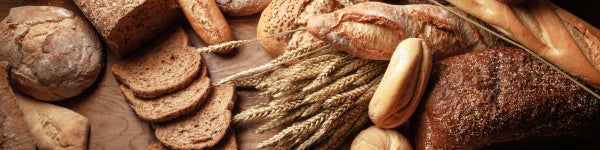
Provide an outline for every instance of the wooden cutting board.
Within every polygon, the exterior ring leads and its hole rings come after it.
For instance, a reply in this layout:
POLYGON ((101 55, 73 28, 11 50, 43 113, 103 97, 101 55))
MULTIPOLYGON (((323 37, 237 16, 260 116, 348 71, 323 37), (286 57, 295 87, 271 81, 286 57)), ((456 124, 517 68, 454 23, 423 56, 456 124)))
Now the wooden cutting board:
MULTIPOLYGON (((148 145, 158 140, 154 137, 154 133, 149 123, 138 118, 131 107, 127 103, 119 89, 119 84, 110 71, 110 67, 118 60, 112 53, 105 51, 107 53, 106 57, 105 67, 95 84, 82 94, 73 98, 55 103, 55 104, 69 108, 87 117, 90 123, 89 149, 146 149, 148 145)), ((209 54, 204 54, 208 67, 210 77, 214 83, 228 76, 266 63, 272 59, 257 43, 251 43, 240 47, 231 53, 225 55, 209 54)), ((259 142, 272 136, 275 132, 260 134, 253 133, 255 129, 264 122, 260 121, 252 121, 232 126, 237 134, 237 139, 240 149, 254 149, 259 142)), ((10 8, 19 6, 32 5, 60 6, 75 11, 81 14, 72 1, 66 0, 47 0, 43 1, 27 0, 23 1, 19 0, 0 0, 0 18, 4 18, 8 13, 10 8)), ((251 39, 256 37, 256 25, 259 19, 259 15, 244 17, 237 17, 227 18, 233 31, 234 35, 236 39, 251 39)), ((250 89, 239 89, 237 93, 238 98, 234 110, 234 114, 250 106, 254 105, 262 101, 257 95, 257 91, 250 89)), ((194 46, 199 47, 204 47, 204 45, 188 24, 183 24, 194 46)), ((18 98, 30 99, 32 98, 18 94, 18 98)))

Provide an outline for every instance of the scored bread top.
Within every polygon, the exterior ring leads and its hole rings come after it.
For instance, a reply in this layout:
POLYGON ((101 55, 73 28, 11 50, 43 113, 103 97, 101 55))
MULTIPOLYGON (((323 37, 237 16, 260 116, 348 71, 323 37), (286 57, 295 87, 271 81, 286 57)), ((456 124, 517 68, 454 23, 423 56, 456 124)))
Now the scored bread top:
POLYGON ((165 33, 163 37, 156 39, 154 43, 160 43, 157 45, 153 45, 143 50, 139 53, 125 60, 115 63, 111 69, 115 78, 131 90, 136 97, 145 98, 152 98, 179 90, 190 84, 200 71, 202 62, 202 58, 201 54, 194 51, 193 47, 190 46, 189 38, 182 27, 178 27, 175 31, 171 30, 165 33))
POLYGON ((142 99, 134 96, 131 90, 123 85, 120 86, 121 91, 127 101, 131 104, 137 115, 141 118, 151 122, 157 122, 169 120, 188 113, 194 110, 205 101, 211 91, 210 87, 211 83, 210 79, 208 76, 206 63, 202 63, 202 73, 187 87, 173 93, 150 99, 142 99))
POLYGON ((16 98, 11 89, 9 84, 8 77, 8 72, 7 72, 10 68, 9 62, 5 61, 0 61, 0 103, 3 105, 0 105, 0 149, 35 149, 34 139, 26 122, 24 119, 24 114, 19 108, 16 98))
POLYGON ((210 97, 200 109, 194 113, 177 118, 170 121, 155 124, 156 126, 155 135, 160 142, 171 148, 178 149, 203 149, 211 147, 215 145, 224 137, 228 130, 231 122, 231 110, 236 100, 235 89, 233 86, 224 84, 224 85, 215 86, 210 97))

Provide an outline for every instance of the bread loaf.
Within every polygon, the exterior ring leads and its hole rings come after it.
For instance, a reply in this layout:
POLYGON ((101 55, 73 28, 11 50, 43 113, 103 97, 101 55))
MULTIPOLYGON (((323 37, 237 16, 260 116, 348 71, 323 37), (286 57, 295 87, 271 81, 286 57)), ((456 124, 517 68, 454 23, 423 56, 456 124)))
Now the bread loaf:
POLYGON ((35 145, 34 141, 35 139, 31 133, 29 128, 25 120, 24 115, 17 102, 15 96, 10 87, 8 77, 9 75, 8 70, 10 70, 9 62, 5 61, 0 61, 0 103, 3 105, 0 105, 0 149, 5 150, 31 150, 35 149, 35 145))
POLYGON ((266 8, 267 6, 272 0, 215 0, 222 12, 230 16, 245 16, 255 14, 260 12, 266 8))
MULTIPOLYGON (((229 41, 235 40, 232 32, 230 28, 228 23, 216 4, 215 0, 177 0, 182 9, 187 19, 196 33, 202 40, 205 44, 210 45, 214 45, 229 41)), ((220 53, 228 53, 233 49, 229 49, 224 51, 220 51, 220 53)))
POLYGON ((410 143, 407 138, 397 131, 393 129, 382 129, 375 126, 372 126, 366 129, 365 129, 358 134, 353 141, 350 148, 352 150, 412 150, 412 147, 410 143))
POLYGON ((235 87, 225 84, 214 87, 211 95, 204 105, 195 112, 169 121, 156 124, 155 135, 160 142, 171 148, 178 149, 203 149, 212 147, 218 143, 225 135, 230 127, 231 120, 231 111, 236 100, 235 87))
POLYGON ((549 67, 522 50, 514 48, 503 49, 475 52, 453 57, 436 62, 433 67, 428 91, 414 116, 415 120, 410 124, 415 125, 415 144, 418 149, 475 149, 509 142, 558 138, 563 137, 569 138, 599 136, 600 118, 600 103, 591 95, 549 67))
POLYGON ((165 30, 172 24, 178 20, 182 15, 181 11, 175 0, 130 0, 124 1, 102 0, 73 0, 77 6, 98 31, 109 50, 113 52, 117 58, 122 59, 128 55, 142 47, 165 30))
POLYGON ((475 51, 496 47, 503 47, 504 43, 494 36, 477 28, 455 15, 440 7, 426 4, 414 5, 393 5, 377 2, 366 2, 358 4, 326 14, 316 16, 310 18, 307 24, 308 31, 317 38, 331 44, 335 48, 342 50, 359 57, 367 59, 384 60, 389 60, 397 44, 404 39, 412 37, 417 38, 422 38, 427 45, 431 48, 433 56, 433 60, 438 60, 446 57, 463 53, 474 50, 475 51))
POLYGON ((468 13, 491 25, 508 37, 522 44, 544 58, 571 75, 584 81, 600 89, 600 39, 600 31, 591 25, 560 8, 545 0, 529 0, 519 5, 509 5, 493 0, 482 0, 478 1, 470 0, 449 0, 447 1, 468 13))
POLYGON ((417 107, 424 92, 428 81, 432 63, 431 52, 427 45, 420 39, 413 38, 409 38, 402 41, 397 47, 384 74, 380 84, 378 86, 369 104, 368 113, 370 119, 377 127, 387 129, 394 128, 404 124, 413 113, 417 107))
POLYGON ((211 82, 208 76, 206 63, 203 62, 201 72, 190 85, 172 93, 167 94, 156 97, 157 98, 145 99, 135 97, 133 93, 130 89, 123 85, 120 86, 121 92, 139 117, 150 122, 157 122, 166 121, 189 113, 196 110, 200 106, 201 106, 211 92, 211 82))
POLYGON ((29 127, 35 138, 37 149, 56 149, 79 150, 86 150, 88 147, 88 143, 89 123, 87 118, 73 111, 66 108, 54 105, 49 103, 41 102, 22 97, 17 100, 24 113, 29 127))
POLYGON ((101 42, 92 26, 84 19, 78 16, 73 12, 60 7, 44 6, 24 6, 20 7, 11 8, 9 15, 0 23, 0 60, 6 60, 10 61, 13 67, 11 71, 11 80, 14 88, 19 91, 40 100, 49 101, 63 100, 78 95, 93 84, 103 68, 104 62, 104 56, 101 42))
POLYGON ((136 97, 145 98, 153 98, 173 92, 188 86, 196 77, 201 72, 202 56, 200 53, 196 53, 191 45, 188 37, 183 28, 177 27, 157 39, 155 43, 144 48, 144 50, 128 59, 117 62, 111 67, 112 72, 116 79, 132 91, 136 97))

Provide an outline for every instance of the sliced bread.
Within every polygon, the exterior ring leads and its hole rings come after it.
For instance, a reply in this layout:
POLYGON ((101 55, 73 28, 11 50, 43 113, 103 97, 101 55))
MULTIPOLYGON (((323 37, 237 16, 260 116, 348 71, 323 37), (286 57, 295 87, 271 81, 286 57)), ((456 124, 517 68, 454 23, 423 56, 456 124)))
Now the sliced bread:
POLYGON ((14 94, 11 89, 9 85, 8 77, 8 73, 9 63, 6 61, 0 61, 0 103, 3 105, 0 105, 0 149, 30 150, 35 148, 34 138, 30 131, 24 118, 24 113, 20 110, 14 94))
POLYGON ((155 135, 160 142, 171 148, 178 149, 203 149, 215 146, 225 135, 228 131, 231 121, 231 109, 233 108, 236 98, 235 91, 235 87, 228 85, 220 85, 214 87, 210 97, 205 103, 197 112, 174 119, 170 121, 155 124, 155 135))
POLYGON ((156 39, 155 43, 161 43, 157 45, 150 46, 141 52, 130 58, 114 64, 111 69, 115 78, 131 90, 136 97, 145 98, 151 98, 170 93, 188 86, 195 78, 201 70, 202 58, 201 54, 194 51, 193 47, 190 46, 189 38, 182 27, 178 27, 175 31, 167 32, 163 37, 156 39))
POLYGON ((205 101, 211 91, 210 87, 211 83, 210 79, 208 76, 206 63, 202 63, 202 73, 198 76, 196 80, 187 87, 176 92, 150 99, 142 99, 135 97, 131 90, 123 85, 120 86, 121 91, 126 99, 132 106, 138 116, 143 119, 152 122, 157 122, 169 120, 188 113, 194 110, 205 101))
MULTIPOLYGON (((218 144, 210 148, 207 149, 209 150, 238 150, 237 139, 234 131, 232 130, 226 134, 224 138, 221 139, 218 144)), ((147 150, 170 150, 172 149, 159 142, 154 142, 148 146, 147 150)))

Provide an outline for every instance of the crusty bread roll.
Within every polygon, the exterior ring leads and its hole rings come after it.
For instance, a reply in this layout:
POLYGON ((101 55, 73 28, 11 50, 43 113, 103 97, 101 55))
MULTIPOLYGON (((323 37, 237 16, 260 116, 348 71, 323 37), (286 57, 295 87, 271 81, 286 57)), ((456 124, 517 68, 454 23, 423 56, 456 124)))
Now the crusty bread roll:
POLYGON ((49 103, 32 100, 25 97, 21 97, 17 100, 24 113, 28 125, 36 140, 36 147, 39 149, 55 149, 78 150, 84 150, 88 148, 87 142, 88 144, 89 123, 87 118, 73 111, 66 108, 54 105, 49 103))
POLYGON ((10 66, 8 61, 0 61, 0 129, 0 150, 9 150, 31 150, 35 149, 35 139, 31 133, 24 116, 23 111, 19 109, 19 105, 15 96, 9 85, 9 78, 8 80, 10 66))
POLYGON ((0 60, 7 60, 12 63, 11 78, 13 88, 23 93, 40 100, 51 101, 61 100, 78 95, 93 84, 103 68, 104 62, 104 55, 100 39, 91 25, 83 18, 78 16, 73 12, 63 8, 47 6, 25 6, 11 9, 9 14, 0 24, 0 60))
POLYGON ((427 45, 431 48, 434 60, 438 60, 449 56, 496 47, 503 47, 504 43, 496 37, 472 25, 445 9, 437 6, 425 4, 405 5, 393 5, 377 2, 365 2, 341 9, 331 13, 320 15, 310 18, 307 24, 308 31, 319 39, 331 44, 333 47, 365 59, 384 60, 389 60, 393 53, 398 43, 407 38, 422 38, 427 45))
POLYGON ((171 25, 178 21, 183 15, 175 0, 125 0, 121 1, 107 0, 74 0, 74 2, 96 29, 101 36, 108 49, 115 54, 117 58, 122 59, 145 45, 165 30, 171 25))
MULTIPOLYGON (((233 34, 229 25, 224 16, 221 12, 215 0, 177 0, 182 9, 188 21, 194 30, 196 34, 200 37, 205 44, 210 45, 214 45, 226 42, 235 40, 233 34)), ((219 51, 219 53, 227 53, 233 50, 232 49, 228 49, 223 51, 219 51)))
POLYGON ((271 1, 272 0, 215 0, 222 12, 230 16, 245 16, 255 14, 265 9, 271 1))
POLYGON ((600 33, 597 29, 578 18, 555 5, 545 0, 529 0, 519 5, 509 5, 493 0, 448 0, 448 2, 491 25, 508 37, 517 41, 560 68, 571 75, 584 81, 596 87, 600 87, 600 39, 599 41, 600 33))
POLYGON ((409 38, 402 41, 397 47, 384 74, 380 84, 378 86, 369 104, 368 114, 370 119, 377 127, 386 129, 398 127, 407 121, 417 107, 425 90, 431 69, 432 60, 431 51, 425 43, 421 39, 413 38, 409 38))
POLYGON ((397 131, 392 129, 382 129, 375 126, 368 127, 370 128, 365 129, 358 134, 353 141, 350 148, 352 150, 412 150, 412 147, 410 143, 407 138, 397 131))

